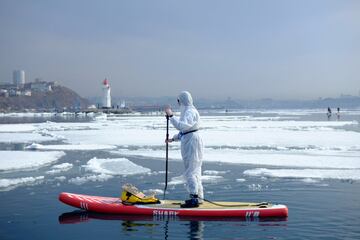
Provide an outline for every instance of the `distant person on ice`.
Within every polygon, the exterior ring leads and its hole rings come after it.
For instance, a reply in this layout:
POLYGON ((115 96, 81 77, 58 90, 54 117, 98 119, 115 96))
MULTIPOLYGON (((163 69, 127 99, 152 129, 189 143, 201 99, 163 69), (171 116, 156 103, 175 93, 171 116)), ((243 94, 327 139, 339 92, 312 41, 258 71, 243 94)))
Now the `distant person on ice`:
POLYGON ((186 200, 184 204, 180 206, 184 208, 191 208, 198 207, 204 197, 203 192, 203 188, 201 178, 202 167, 203 145, 202 139, 199 133, 200 121, 200 116, 197 110, 194 106, 192 97, 190 93, 186 91, 182 91, 177 99, 181 113, 180 118, 173 116, 173 113, 170 107, 165 108, 165 112, 173 126, 180 132, 174 135, 173 138, 167 140, 169 144, 174 141, 181 141, 181 153, 185 168, 184 174, 187 189, 190 195, 190 199, 186 200))
POLYGON ((330 106, 329 108, 328 106, 327 113, 328 120, 330 120, 332 114, 330 106))

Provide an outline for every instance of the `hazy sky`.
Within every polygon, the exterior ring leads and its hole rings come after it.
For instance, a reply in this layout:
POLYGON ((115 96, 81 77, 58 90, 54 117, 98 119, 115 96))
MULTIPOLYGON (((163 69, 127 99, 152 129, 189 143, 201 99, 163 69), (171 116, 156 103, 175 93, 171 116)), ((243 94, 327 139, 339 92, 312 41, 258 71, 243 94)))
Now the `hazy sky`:
POLYGON ((261 98, 290 99, 307 99, 345 94, 359 95, 360 86, 360 0, 226 0, 222 1, 146 0, 115 1, 39 0, 0 0, 0 81, 11 81, 13 69, 23 69, 26 73, 26 81, 33 81, 36 76, 48 81, 56 81, 73 89, 83 96, 101 96, 101 81, 106 77, 110 80, 113 96, 166 96, 177 95, 180 90, 189 90, 197 97, 255 99, 261 98))

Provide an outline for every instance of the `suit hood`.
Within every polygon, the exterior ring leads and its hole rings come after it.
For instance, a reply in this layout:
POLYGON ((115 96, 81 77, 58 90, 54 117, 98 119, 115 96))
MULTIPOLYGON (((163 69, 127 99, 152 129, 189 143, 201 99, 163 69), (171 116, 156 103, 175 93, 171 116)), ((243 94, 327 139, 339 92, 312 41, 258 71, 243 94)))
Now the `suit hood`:
POLYGON ((180 93, 178 97, 180 104, 180 106, 193 106, 193 100, 191 95, 188 91, 184 91, 180 93))

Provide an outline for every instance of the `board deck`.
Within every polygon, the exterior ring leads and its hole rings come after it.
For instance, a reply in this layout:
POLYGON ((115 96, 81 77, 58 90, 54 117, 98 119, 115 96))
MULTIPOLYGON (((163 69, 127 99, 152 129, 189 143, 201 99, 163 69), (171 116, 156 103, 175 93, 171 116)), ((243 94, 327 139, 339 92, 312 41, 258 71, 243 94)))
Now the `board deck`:
POLYGON ((214 202, 223 206, 219 206, 208 202, 205 202, 196 208, 181 208, 180 205, 183 202, 179 200, 162 200, 160 204, 132 205, 123 204, 120 198, 96 196, 92 196, 80 194, 68 193, 64 192, 59 195, 59 200, 64 203, 71 206, 92 212, 112 214, 148 215, 186 216, 223 217, 288 217, 288 209, 285 205, 279 204, 262 203, 264 204, 245 202, 214 202))

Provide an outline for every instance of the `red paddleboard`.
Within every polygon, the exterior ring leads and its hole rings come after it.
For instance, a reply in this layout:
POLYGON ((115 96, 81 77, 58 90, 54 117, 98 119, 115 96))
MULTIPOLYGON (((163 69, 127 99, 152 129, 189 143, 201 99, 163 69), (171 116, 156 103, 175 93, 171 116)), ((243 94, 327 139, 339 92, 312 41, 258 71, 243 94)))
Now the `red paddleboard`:
POLYGON ((180 205, 183 202, 179 200, 161 200, 161 203, 156 204, 136 205, 127 205, 123 204, 120 198, 109 197, 93 196, 63 192, 59 196, 59 200, 64 203, 71 206, 92 212, 111 214, 140 215, 186 217, 240 217, 247 218, 284 217, 288 217, 288 210, 287 206, 281 204, 259 203, 237 202, 213 202, 216 204, 205 202, 196 208, 181 208, 180 205))

